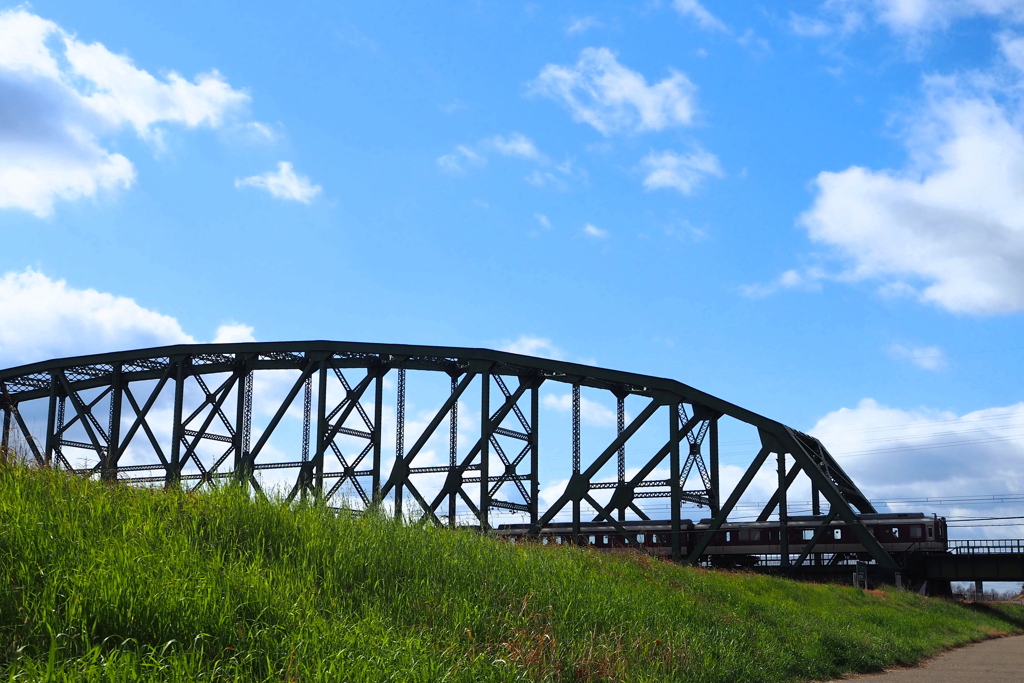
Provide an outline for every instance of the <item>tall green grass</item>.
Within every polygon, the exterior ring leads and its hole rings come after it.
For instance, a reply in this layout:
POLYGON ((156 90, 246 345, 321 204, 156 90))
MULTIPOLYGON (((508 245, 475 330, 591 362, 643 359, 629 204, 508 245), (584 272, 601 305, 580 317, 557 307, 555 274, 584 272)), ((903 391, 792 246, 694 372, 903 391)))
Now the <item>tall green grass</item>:
POLYGON ((944 647, 1016 630, 1022 611, 984 613, 898 591, 874 594, 848 588, 802 584, 769 577, 704 571, 638 556, 614 557, 581 549, 512 545, 475 534, 396 522, 377 517, 339 518, 321 506, 252 499, 236 487, 200 494, 109 486, 51 472, 0 466, 0 680, 95 681, 751 681, 796 681, 913 662, 944 647))

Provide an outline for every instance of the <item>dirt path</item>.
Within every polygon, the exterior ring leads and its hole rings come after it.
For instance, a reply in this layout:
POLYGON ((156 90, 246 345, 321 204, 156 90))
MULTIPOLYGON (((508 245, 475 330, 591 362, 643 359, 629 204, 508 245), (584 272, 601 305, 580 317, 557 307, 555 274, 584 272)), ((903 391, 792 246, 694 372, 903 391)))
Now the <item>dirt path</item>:
POLYGON ((950 651, 927 661, 919 667, 896 669, 877 674, 852 675, 840 680, 861 682, 878 681, 885 683, 1002 683, 1013 681, 1024 681, 1024 636, 1011 636, 987 641, 950 651))

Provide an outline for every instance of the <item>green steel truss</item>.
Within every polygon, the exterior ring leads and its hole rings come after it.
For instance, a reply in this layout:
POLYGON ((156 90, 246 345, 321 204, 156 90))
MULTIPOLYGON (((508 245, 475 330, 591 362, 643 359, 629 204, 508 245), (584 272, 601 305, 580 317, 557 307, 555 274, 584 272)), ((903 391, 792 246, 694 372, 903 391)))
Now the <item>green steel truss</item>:
MULTIPOLYGON (((3 412, 3 449, 16 448, 36 463, 103 479, 151 485, 201 487, 221 478, 241 479, 259 491, 268 476, 287 477, 288 496, 317 495, 330 500, 345 492, 345 506, 361 510, 374 505, 454 526, 461 510, 479 528, 490 529, 496 513, 518 513, 538 533, 552 520, 570 518, 577 534, 586 522, 602 522, 635 539, 622 521, 649 519, 641 501, 655 497, 669 500, 675 556, 681 560, 680 509, 683 504, 708 507, 713 522, 686 558, 695 563, 769 457, 777 460, 778 489, 758 518, 775 515, 784 527, 788 517, 787 491, 801 475, 810 480, 816 515, 823 499, 827 506, 820 531, 834 518, 845 520, 878 564, 890 570, 896 565, 857 517, 875 510, 818 439, 674 380, 483 349, 319 341, 171 346, 47 361, 0 371, 0 406, 3 412), (557 453, 563 447, 546 447, 541 437, 539 389, 547 382, 571 387, 570 421, 572 474, 554 503, 542 504, 539 486, 547 481, 542 453, 557 453), (727 417, 757 428, 761 446, 736 488, 724 492, 719 484, 719 422, 727 417), (607 392, 617 405, 615 437, 601 449, 584 453, 581 444, 581 388, 607 392), (448 396, 416 434, 406 435, 406 379, 422 373, 447 374, 448 396), (268 444, 288 415, 302 417, 297 445, 284 457, 268 444), (459 438, 459 404, 480 410, 471 439, 459 438), (635 436, 642 427, 659 433, 657 450, 639 445, 635 436), (383 413, 385 385, 395 393, 394 422, 383 413), (270 404, 259 388, 273 380, 280 390, 270 404), (627 397, 644 407, 628 421, 624 405, 627 397), (436 445, 447 432, 447 453, 439 455, 436 445), (254 394, 263 422, 254 429, 254 394), (634 474, 627 476, 626 448, 634 474)), ((782 549, 782 565, 803 563, 813 551, 820 532, 803 547, 782 549)))

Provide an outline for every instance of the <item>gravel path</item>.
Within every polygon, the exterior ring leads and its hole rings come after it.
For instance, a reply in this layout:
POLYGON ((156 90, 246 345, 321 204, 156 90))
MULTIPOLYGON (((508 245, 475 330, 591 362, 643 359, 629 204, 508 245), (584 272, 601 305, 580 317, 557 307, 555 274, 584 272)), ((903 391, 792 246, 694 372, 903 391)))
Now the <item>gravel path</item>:
POLYGON ((950 651, 929 660, 917 667, 896 669, 877 674, 852 675, 840 680, 864 682, 877 681, 888 683, 1004 683, 1014 681, 1024 681, 1024 636, 1014 636, 991 640, 950 651))

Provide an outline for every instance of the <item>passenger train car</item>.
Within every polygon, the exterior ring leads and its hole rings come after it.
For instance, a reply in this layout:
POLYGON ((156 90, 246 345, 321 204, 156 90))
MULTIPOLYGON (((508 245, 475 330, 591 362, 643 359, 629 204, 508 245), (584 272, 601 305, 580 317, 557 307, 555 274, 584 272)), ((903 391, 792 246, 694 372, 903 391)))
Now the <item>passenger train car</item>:
MULTIPOLYGON (((653 555, 667 555, 672 552, 671 523, 664 521, 626 521, 619 524, 636 537, 636 543, 632 542, 613 526, 605 522, 580 524, 580 537, 573 539, 572 523, 561 522, 548 524, 535 540, 543 544, 569 544, 574 542, 603 550, 641 549, 653 555)), ((947 531, 945 518, 921 513, 881 513, 859 515, 860 520, 888 552, 944 552, 947 547, 947 531)), ((718 563, 754 566, 758 556, 781 555, 779 521, 725 523, 715 534, 702 555, 729 561, 718 563)), ((865 548, 845 522, 834 519, 814 547, 813 552, 833 555, 865 553, 865 548)), ((825 516, 794 516, 787 519, 787 537, 790 554, 799 554, 824 520, 825 516)), ((681 520, 681 548, 684 556, 698 542, 711 523, 709 518, 696 523, 690 520, 681 520)), ((529 529, 527 524, 499 525, 497 533, 513 541, 524 540, 529 529)))

